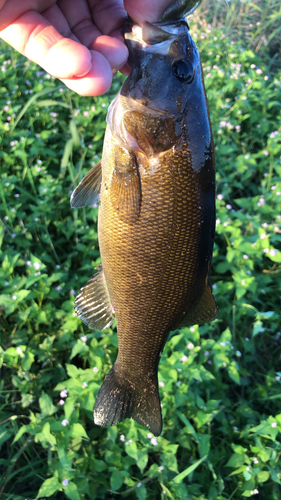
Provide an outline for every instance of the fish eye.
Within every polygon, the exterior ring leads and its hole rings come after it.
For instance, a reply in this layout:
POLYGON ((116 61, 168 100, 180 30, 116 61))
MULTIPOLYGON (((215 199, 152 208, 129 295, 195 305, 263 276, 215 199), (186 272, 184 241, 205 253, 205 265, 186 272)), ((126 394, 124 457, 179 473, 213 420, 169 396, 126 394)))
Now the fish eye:
POLYGON ((172 67, 173 75, 182 83, 190 83, 193 81, 194 77, 194 70, 192 65, 189 61, 183 60, 179 60, 174 63, 172 67))

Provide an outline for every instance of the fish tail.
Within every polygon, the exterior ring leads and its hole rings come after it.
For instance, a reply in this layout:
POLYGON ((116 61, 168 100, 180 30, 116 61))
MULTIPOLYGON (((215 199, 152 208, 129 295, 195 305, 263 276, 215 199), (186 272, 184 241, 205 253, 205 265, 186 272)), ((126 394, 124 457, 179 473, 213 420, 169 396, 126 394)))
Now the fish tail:
POLYGON ((96 424, 101 426, 114 425, 126 418, 132 418, 136 421, 150 430, 156 436, 160 436, 162 429, 162 419, 158 386, 157 373, 144 377, 136 383, 130 381, 118 373, 118 368, 114 365, 106 377, 96 399, 94 411, 94 420, 96 424))

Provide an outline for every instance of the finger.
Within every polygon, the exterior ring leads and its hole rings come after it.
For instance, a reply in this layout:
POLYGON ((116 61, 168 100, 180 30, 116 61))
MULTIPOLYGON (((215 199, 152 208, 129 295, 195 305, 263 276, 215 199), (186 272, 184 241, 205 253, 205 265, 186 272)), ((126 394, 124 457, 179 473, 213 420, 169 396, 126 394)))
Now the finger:
POLYGON ((145 21, 151 22, 155 22, 159 21, 159 20, 166 9, 172 2, 171 0, 156 0, 152 2, 151 0, 124 0, 124 5, 127 12, 130 17, 137 23, 141 24, 145 21))
POLYGON ((30 11, 22 16, 9 26, 0 32, 1 37, 10 45, 23 54, 41 66, 48 72, 56 77, 66 79, 87 74, 91 70, 92 60, 90 51, 83 45, 69 38, 65 38, 41 15, 34 11, 30 11))
MULTIPOLYGON (((128 51, 124 43, 120 30, 116 30, 108 36, 104 35, 95 25, 86 0, 80 0, 79 4, 76 0, 59 0, 58 5, 60 9, 67 21, 72 32, 81 42, 85 46, 92 50, 99 52, 107 59, 111 66, 114 73, 126 63, 128 56, 128 51)), ((110 19, 115 18, 114 11, 110 15, 110 19)), ((107 28, 111 28, 114 25, 110 21, 110 26, 107 28)))
MULTIPOLYGON (((127 16, 126 10, 124 9, 123 0, 88 0, 90 10, 94 23, 98 28, 102 34, 107 35, 111 34, 114 30, 122 28, 124 20, 127 16)), ((67 1, 69 0, 62 0, 67 1)))
POLYGON ((131 73, 132 69, 128 62, 123 66, 123 67, 119 69, 119 72, 126 76, 127 76, 131 73))
POLYGON ((96 96, 104 94, 110 87, 112 82, 112 71, 111 67, 109 63, 103 55, 97 52, 91 50, 90 52, 92 61, 92 67, 88 74, 82 78, 62 79, 66 86, 77 93, 83 96, 96 96))
POLYGON ((90 46, 90 49, 94 50, 98 52, 104 56, 108 61, 111 66, 113 72, 116 73, 119 69, 123 67, 127 60, 128 56, 128 50, 124 43, 115 38, 108 36, 103 35, 95 39, 90 46))

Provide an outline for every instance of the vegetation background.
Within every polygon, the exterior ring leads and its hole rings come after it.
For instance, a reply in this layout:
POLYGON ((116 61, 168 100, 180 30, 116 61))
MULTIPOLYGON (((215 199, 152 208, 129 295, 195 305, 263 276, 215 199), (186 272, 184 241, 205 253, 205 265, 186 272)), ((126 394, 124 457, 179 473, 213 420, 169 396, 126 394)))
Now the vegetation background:
POLYGON ((281 500, 281 455, 281 332, 280 315, 281 237, 281 87, 280 54, 281 8, 279 0, 232 1, 228 6, 221 0, 205 0, 191 19, 192 32, 201 53, 213 129, 217 162, 217 229, 211 280, 220 312, 219 318, 211 324, 182 329, 169 338, 160 363, 160 386, 165 431, 157 439, 130 419, 109 429, 94 426, 92 412, 97 392, 117 353, 116 328, 90 332, 75 316, 73 306, 75 295, 100 262, 97 234, 97 207, 70 211, 69 194, 84 175, 101 157, 107 107, 120 86, 123 77, 117 77, 109 93, 99 98, 81 98, 2 42, 0 46, 0 217, 1 266, 0 271, 0 498, 18 500, 44 498, 81 500, 114 498, 219 500, 251 497, 281 500))

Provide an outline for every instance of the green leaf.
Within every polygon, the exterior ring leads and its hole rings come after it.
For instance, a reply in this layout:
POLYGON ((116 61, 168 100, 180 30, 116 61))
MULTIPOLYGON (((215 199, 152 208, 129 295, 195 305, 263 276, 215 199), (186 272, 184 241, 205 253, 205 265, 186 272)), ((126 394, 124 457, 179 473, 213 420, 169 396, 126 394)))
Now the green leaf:
POLYGON ((110 478, 111 489, 114 491, 117 491, 122 486, 124 479, 124 478, 120 471, 116 470, 114 470, 110 478))
POLYGON ((78 368, 74 365, 70 364, 66 364, 66 369, 68 374, 70 378, 76 378, 78 376, 79 372, 78 368))
POLYGON ((11 430, 8 429, 4 426, 0 426, 0 450, 5 441, 7 441, 12 435, 13 434, 11 430))
POLYGON ((89 439, 87 434, 83 426, 79 423, 74 423, 71 428, 70 433, 69 435, 74 438, 84 438, 89 439))
POLYGON ((75 483, 71 482, 69 482, 67 486, 64 487, 64 491, 67 497, 71 499, 72 500, 81 500, 81 498, 79 494, 78 489, 75 483))
POLYGON ((23 370, 28 371, 30 370, 31 366, 34 361, 34 354, 29 351, 26 350, 24 353, 24 358, 22 358, 21 365, 23 369, 23 370))
POLYGON ((239 467, 243 465, 245 463, 246 457, 245 453, 234 453, 230 458, 227 463, 226 466, 229 467, 239 467))
POLYGON ((50 431, 50 423, 48 422, 46 422, 42 430, 42 433, 45 437, 48 443, 49 443, 54 446, 56 443, 57 442, 55 437, 50 431))
POLYGON ((133 442, 126 445, 125 446, 125 450, 127 454, 136 460, 138 459, 138 452, 136 443, 133 440, 133 442))
POLYGON ((78 340, 73 347, 71 352, 70 359, 74 358, 76 355, 82 352, 87 352, 89 351, 89 347, 86 345, 80 340, 78 340))
POLYGON ((262 471, 262 472, 257 473, 258 481, 262 483, 263 482, 267 481, 268 480, 270 476, 270 472, 268 471, 262 471))
POLYGON ((36 498, 47 497, 49 497, 61 489, 61 486, 59 482, 57 477, 53 477, 48 479, 44 481, 44 482, 41 486, 38 494, 36 498))
POLYGON ((190 422, 183 413, 177 410, 176 409, 175 413, 181 420, 184 424, 188 433, 191 434, 197 439, 197 435, 195 430, 191 423, 190 422))
POLYGON ((39 405, 41 410, 41 414, 44 416, 45 415, 51 415, 57 411, 57 408, 53 405, 52 400, 43 390, 40 398, 39 399, 39 405))
POLYGON ((253 337, 254 337, 261 331, 263 327, 263 323, 259 320, 255 322, 253 328, 253 337))
POLYGON ((236 363, 234 361, 230 363, 227 368, 228 369, 228 373, 231 379, 238 384, 240 384, 240 377, 239 373, 237 369, 236 363))
POLYGON ((74 407, 76 400, 77 399, 69 396, 65 401, 64 408, 65 417, 68 421, 69 420, 74 410, 74 407))
POLYGON ((148 461, 148 455, 145 449, 141 451, 138 451, 137 465, 141 471, 142 473, 146 466, 148 461))
POLYGON ((203 434, 199 435, 198 436, 198 446, 200 458, 201 458, 204 456, 208 455, 208 454, 210 450, 210 443, 211 435, 203 434))
POLYGON ((146 488, 144 484, 143 484, 140 486, 137 485, 137 487, 135 491, 136 494, 138 499, 141 500, 146 500, 147 498, 147 492, 146 488))
POLYGON ((174 477, 172 481, 177 484, 181 483, 183 479, 196 469, 207 457, 207 455, 206 455, 183 471, 176 476, 174 477))

